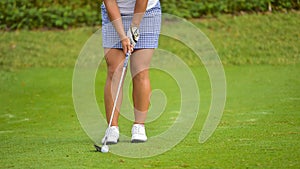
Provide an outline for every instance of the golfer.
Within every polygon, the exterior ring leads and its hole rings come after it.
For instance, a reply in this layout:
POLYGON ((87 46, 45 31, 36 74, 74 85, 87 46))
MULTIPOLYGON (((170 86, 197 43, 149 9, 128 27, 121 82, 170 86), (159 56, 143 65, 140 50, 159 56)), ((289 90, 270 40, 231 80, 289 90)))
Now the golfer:
MULTIPOLYGON (((114 100, 119 82, 126 53, 131 53, 130 62, 130 69, 133 88, 132 95, 134 106, 134 112, 135 120, 133 124, 131 132, 132 132, 131 142, 135 143, 148 141, 144 125, 150 102, 151 87, 149 77, 149 69, 151 58, 154 52, 154 49, 158 47, 158 42, 160 30, 161 18, 161 9, 159 0, 104 0, 104 1, 101 7, 102 19, 102 32, 104 52, 107 65, 107 77, 104 92, 104 97, 107 123, 109 123, 112 112, 114 100)), ((116 144, 119 139, 119 128, 118 121, 122 99, 122 88, 121 90, 114 116, 110 127, 106 129, 107 144, 116 144)), ((102 143, 104 142, 105 138, 103 138, 102 143)))

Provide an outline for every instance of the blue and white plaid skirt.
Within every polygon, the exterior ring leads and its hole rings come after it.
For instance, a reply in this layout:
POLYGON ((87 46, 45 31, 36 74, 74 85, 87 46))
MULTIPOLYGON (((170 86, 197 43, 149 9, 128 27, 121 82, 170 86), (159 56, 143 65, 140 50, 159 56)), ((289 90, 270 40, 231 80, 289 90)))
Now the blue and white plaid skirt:
MULTIPOLYGON (((159 1, 154 7, 146 11, 140 25, 140 37, 134 49, 155 48, 159 47, 158 46, 158 41, 160 32, 161 24, 161 9, 159 1)), ((102 20, 102 43, 104 48, 117 48, 122 49, 122 44, 121 44, 119 36, 114 27, 110 21, 105 7, 103 3, 101 6, 102 20)), ((130 26, 132 19, 133 15, 122 15, 121 13, 122 20, 124 27, 125 34, 126 33, 130 26)))

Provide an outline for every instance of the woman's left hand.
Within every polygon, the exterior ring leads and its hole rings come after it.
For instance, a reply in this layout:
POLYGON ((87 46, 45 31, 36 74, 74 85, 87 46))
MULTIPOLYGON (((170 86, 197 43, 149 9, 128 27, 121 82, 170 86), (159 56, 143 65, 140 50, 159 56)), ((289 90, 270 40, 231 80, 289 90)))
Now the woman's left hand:
POLYGON ((133 46, 133 48, 136 44, 138 40, 140 35, 139 28, 136 26, 130 26, 129 30, 127 32, 127 37, 129 38, 130 42, 133 46))

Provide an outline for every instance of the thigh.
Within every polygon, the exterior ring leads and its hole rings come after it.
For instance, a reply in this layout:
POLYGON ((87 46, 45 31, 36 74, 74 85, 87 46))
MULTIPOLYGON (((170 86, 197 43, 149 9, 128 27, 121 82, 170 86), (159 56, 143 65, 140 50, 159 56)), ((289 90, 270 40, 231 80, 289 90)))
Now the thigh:
POLYGON ((109 71, 110 72, 114 72, 118 69, 122 68, 122 66, 125 56, 122 50, 120 49, 109 48, 105 48, 104 50, 106 63, 107 63, 107 68, 109 71))
POLYGON ((137 74, 145 70, 148 70, 150 65, 152 56, 153 56, 154 50, 155 49, 137 49, 139 50, 135 50, 130 59, 130 66, 132 77, 133 77, 137 74))

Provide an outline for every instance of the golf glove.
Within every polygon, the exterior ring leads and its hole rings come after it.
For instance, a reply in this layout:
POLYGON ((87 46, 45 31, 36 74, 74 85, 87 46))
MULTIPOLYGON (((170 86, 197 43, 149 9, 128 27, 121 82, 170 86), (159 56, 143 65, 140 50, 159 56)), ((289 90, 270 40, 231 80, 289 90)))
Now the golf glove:
POLYGON ((139 28, 135 26, 130 26, 129 30, 127 32, 127 36, 130 40, 130 42, 133 46, 133 48, 136 44, 138 40, 140 35, 139 28))

